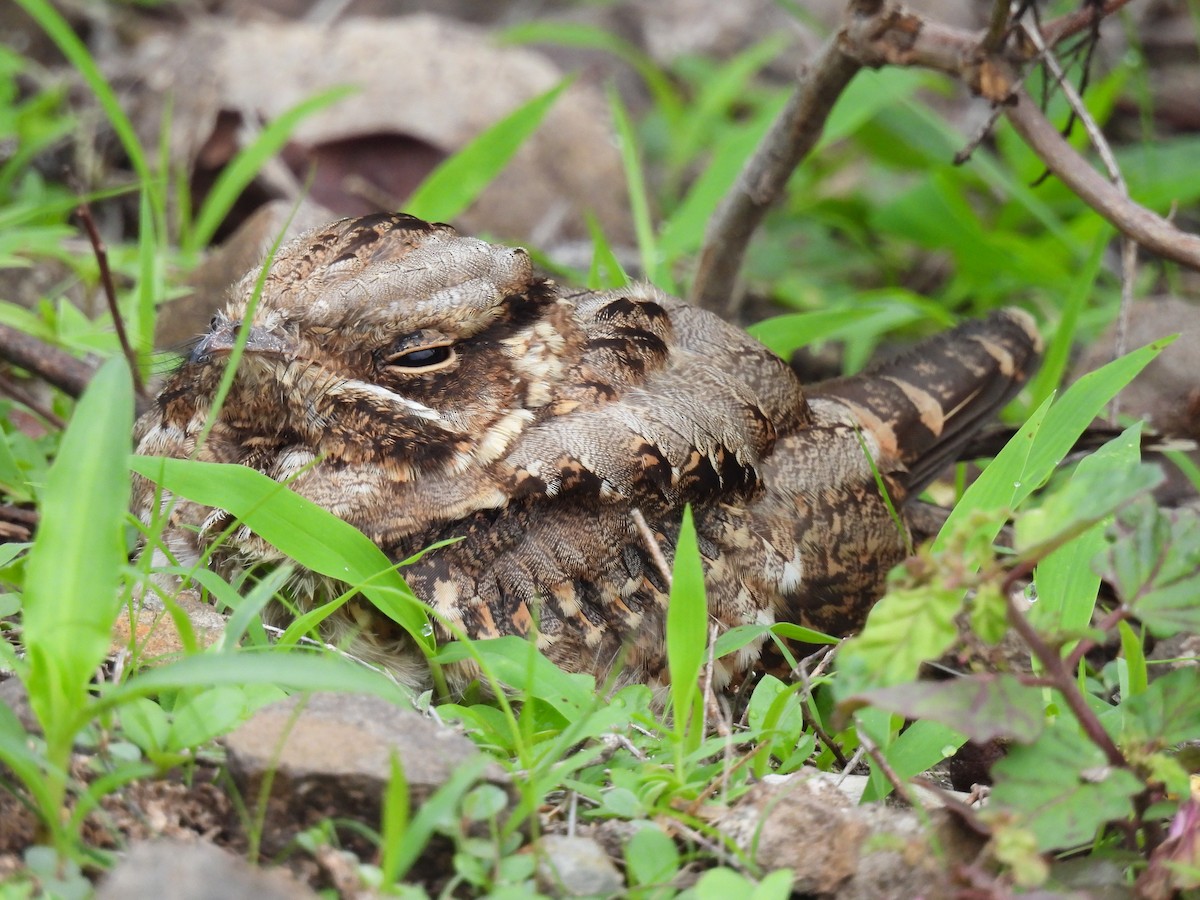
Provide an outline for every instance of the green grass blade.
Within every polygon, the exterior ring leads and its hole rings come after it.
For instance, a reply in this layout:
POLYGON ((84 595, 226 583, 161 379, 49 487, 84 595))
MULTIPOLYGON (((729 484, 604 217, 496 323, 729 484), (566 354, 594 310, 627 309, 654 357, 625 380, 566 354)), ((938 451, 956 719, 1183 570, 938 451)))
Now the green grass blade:
POLYGON ((24 600, 23 635, 29 661, 28 689, 31 703, 50 740, 60 737, 86 702, 88 684, 108 651, 111 629, 120 608, 118 578, 127 556, 123 527, 131 489, 126 462, 133 421, 133 389, 124 358, 113 357, 97 372, 76 408, 45 486, 37 534, 28 558, 24 600))
POLYGON ((239 151, 217 178, 197 214, 184 249, 196 250, 207 246, 238 198, 268 160, 283 148, 296 128, 304 119, 357 91, 353 86, 339 86, 321 92, 293 106, 268 123, 253 142, 239 151))
POLYGON ((628 191, 644 278, 654 284, 660 284, 666 291, 675 292, 664 272, 660 271, 659 260, 654 228, 636 134, 630 117, 615 88, 609 86, 608 97, 627 181, 628 191))
POLYGON ((425 610, 382 551, 357 529, 267 476, 242 466, 184 460, 134 456, 130 467, 169 491, 206 505, 229 511, 277 549, 309 569, 359 588, 376 606, 408 631, 418 646, 430 653, 433 648, 425 610))
POLYGON ((1111 241, 1111 234, 1106 230, 1095 243, 1091 255, 1074 280, 1062 307, 1062 313, 1054 337, 1049 343, 1041 367, 1030 384, 1032 405, 1036 406, 1052 395, 1062 381, 1072 350, 1075 346, 1076 330, 1079 318, 1093 292, 1105 253, 1111 241))
POLYGON ((153 181, 153 176, 134 127, 122 108, 116 96, 85 45, 66 21, 47 0, 16 0, 28 15, 35 20, 79 73, 95 95, 103 111, 127 154, 140 181, 146 185, 153 181))
POLYGON ((1173 337, 1157 341, 1129 353, 1099 369, 1085 375, 1067 389, 1053 406, 1030 452, 1027 467, 1013 501, 1013 507, 1043 484, 1066 455, 1090 423, 1103 411, 1104 407, 1166 347, 1174 341, 1173 337))
MULTIPOLYGON (((1029 611, 1029 618, 1042 632, 1059 633, 1079 631, 1087 627, 1091 620, 1096 601, 1100 578, 1091 568, 1091 562, 1106 546, 1104 522, 1099 522, 1052 552, 1038 563, 1034 575, 1038 601, 1029 611)), ((1128 480, 1140 461, 1140 423, 1079 462, 1071 481, 1087 478, 1090 473, 1109 472, 1128 480)), ((1105 498, 1115 503, 1120 499, 1120 491, 1105 493, 1105 498)))
POLYGON ((394 884, 399 878, 399 854, 410 819, 410 803, 409 788, 399 758, 393 753, 390 758, 390 767, 391 775, 385 790, 381 815, 381 858, 380 867, 382 872, 384 885, 394 884))
POLYGON ((451 221, 465 211, 507 164, 523 143, 536 131, 555 102, 575 79, 567 78, 552 89, 530 100, 481 133, 454 155, 440 164, 422 183, 404 204, 405 211, 415 216, 432 221, 451 221))
POLYGON ((607 240, 599 223, 590 212, 586 217, 588 229, 593 245, 593 257, 586 285, 590 290, 615 289, 621 288, 629 284, 629 279, 607 240))
POLYGON ((653 98, 655 106, 662 115, 670 130, 674 131, 682 119, 684 112, 683 99, 667 74, 663 72, 649 56, 630 43, 603 29, 589 25, 561 22, 531 22, 514 26, 499 33, 498 40, 510 43, 546 43, 590 49, 610 53, 632 67, 644 81, 653 98))
POLYGON ((190 656, 168 664, 143 670, 121 685, 103 694, 97 702, 97 709, 117 708, 135 697, 153 696, 165 690, 223 686, 241 687, 254 684, 271 685, 298 691, 333 691, 368 693, 400 705, 408 704, 410 698, 405 690, 382 674, 344 659, 326 654, 298 652, 278 653, 266 649, 190 656))
POLYGON ((681 753, 694 698, 698 692, 698 678, 706 655, 708 618, 703 571, 690 504, 685 508, 674 560, 670 598, 667 612, 666 635, 668 663, 671 679, 671 694, 675 729, 681 753))
MULTIPOLYGON (((1106 404, 1173 340, 1166 338, 1136 350, 1083 377, 1064 392, 1057 402, 1044 401, 1025 424, 964 494, 944 524, 932 547, 935 552, 944 550, 951 534, 965 523, 972 512, 979 510, 987 512, 1015 508, 1047 480, 1091 422, 1100 414, 1106 404)), ((998 533, 1004 522, 993 515, 991 539, 998 533)))

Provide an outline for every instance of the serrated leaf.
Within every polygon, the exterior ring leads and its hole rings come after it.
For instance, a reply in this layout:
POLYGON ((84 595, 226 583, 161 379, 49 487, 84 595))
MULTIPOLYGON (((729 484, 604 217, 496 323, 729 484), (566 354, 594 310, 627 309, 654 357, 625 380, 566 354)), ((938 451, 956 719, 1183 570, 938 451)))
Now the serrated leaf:
POLYGON ((1119 719, 1119 740, 1122 745, 1132 742, 1142 743, 1146 751, 1169 747, 1176 744, 1200 739, 1200 671, 1195 668, 1183 668, 1171 672, 1150 682, 1145 691, 1125 698, 1112 714, 1119 719))
POLYGON ((272 479, 252 469, 237 465, 207 463, 191 460, 133 456, 129 466, 168 491, 208 506, 227 510, 270 544, 308 569, 355 586, 383 612, 403 627, 426 653, 431 652, 433 645, 424 608, 395 569, 394 565, 372 541, 348 523, 272 479))
POLYGON ((1017 824, 1033 833, 1040 851, 1082 846, 1092 841, 1099 829, 1109 822, 1128 819, 1134 813, 1132 798, 1142 790, 1142 783, 1127 770, 1110 766, 1102 750, 1084 736, 1072 719, 1060 719, 1031 745, 1015 745, 992 770, 995 781, 985 816, 1013 816, 1017 824))
POLYGON ((922 662, 940 656, 956 637, 954 618, 961 606, 961 591, 934 585, 891 589, 871 610, 862 633, 843 644, 838 656, 839 669, 854 671, 856 676, 869 674, 871 683, 887 685, 902 683, 914 679, 922 662))
POLYGON ((1041 689, 1021 685, 1017 677, 1005 674, 981 674, 942 682, 918 681, 859 692, 843 700, 841 705, 850 711, 866 705, 896 713, 908 718, 937 721, 949 726, 980 743, 1002 738, 1028 744, 1039 736, 1046 724, 1041 689))
POLYGON ((1200 518, 1194 508, 1165 512, 1148 499, 1123 511, 1109 530, 1110 547, 1092 563, 1095 569, 1113 584, 1121 600, 1155 635, 1168 636, 1183 631, 1200 631, 1200 522, 1200 518))
POLYGON ((1060 544, 1100 522, 1137 497, 1154 489, 1165 478, 1160 467, 1138 463, 1141 427, 1138 423, 1082 460, 1066 485, 1049 496, 1040 507, 1027 511, 1015 522, 1016 550, 1026 554, 1040 546, 1060 544))

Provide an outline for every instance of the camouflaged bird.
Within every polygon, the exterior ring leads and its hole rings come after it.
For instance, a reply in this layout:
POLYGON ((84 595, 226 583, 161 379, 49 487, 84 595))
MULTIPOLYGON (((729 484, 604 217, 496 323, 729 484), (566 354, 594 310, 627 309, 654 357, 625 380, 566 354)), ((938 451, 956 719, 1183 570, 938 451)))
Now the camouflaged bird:
MULTIPOLYGON (((402 214, 337 221, 282 248, 269 267, 233 387, 206 442, 195 445, 260 273, 251 271, 138 424, 139 453, 244 464, 282 482, 363 531, 395 561, 446 538, 462 538, 423 556, 403 572, 413 589, 436 613, 474 638, 533 634, 548 657, 565 669, 607 676, 619 661, 621 681, 665 682, 666 577, 636 519, 639 511, 662 554, 672 559, 685 503, 692 504, 705 569, 710 619, 720 628, 791 621, 839 635, 859 628, 906 544, 876 484, 875 467, 900 510, 949 462, 975 430, 1016 392, 1036 364, 1041 342, 1027 314, 1007 310, 926 341, 901 358, 859 375, 803 388, 787 364, 740 330, 646 284, 599 292, 569 290, 534 275, 525 251, 488 244, 402 214)), ((327 638, 391 667, 403 681, 420 686, 429 676, 413 642, 379 613, 353 602, 326 621, 327 638)), ((233 520, 228 513, 182 500, 173 505, 165 539, 180 563, 191 565, 233 520)), ((213 550, 208 564, 228 578, 283 557, 242 525, 213 550)), ((303 571, 288 588, 301 608, 336 597, 344 587, 303 571)), ((760 661, 761 639, 716 663, 716 684, 737 682, 760 661)), ((134 503, 147 521, 157 495, 139 479, 134 503)))

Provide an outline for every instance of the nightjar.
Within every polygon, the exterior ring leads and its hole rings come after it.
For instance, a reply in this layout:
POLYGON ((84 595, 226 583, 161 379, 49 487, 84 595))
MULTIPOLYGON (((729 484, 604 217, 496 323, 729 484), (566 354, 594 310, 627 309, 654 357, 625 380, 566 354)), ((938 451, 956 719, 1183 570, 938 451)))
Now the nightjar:
MULTIPOLYGON (((859 627, 906 543, 877 485, 876 472, 900 512, 1026 379, 1039 358, 1040 340, 1029 316, 1009 309, 927 340, 905 355, 858 375, 803 388, 788 365, 741 330, 647 285, 598 292, 568 289, 535 275, 525 251, 489 244, 405 215, 375 215, 320 227, 283 248, 269 265, 234 385, 206 442, 196 441, 261 272, 249 272, 137 426, 139 453, 244 464, 280 481, 360 529, 396 561, 448 537, 461 540, 426 554, 402 573, 422 601, 470 636, 533 635, 547 656, 565 669, 607 676, 619 662, 621 681, 664 682, 667 581, 654 549, 671 561, 685 503, 692 505, 706 577, 710 620, 720 628, 787 621, 842 635, 859 627)), ((418 651, 400 628, 362 603, 350 603, 325 623, 328 638, 389 666, 406 682, 419 686, 429 677, 418 651)), ((194 563, 230 520, 225 512, 180 499, 172 508, 165 541, 183 565, 194 563)), ((209 564, 227 577, 281 561, 280 553, 242 526, 212 552, 209 564)), ((716 685, 735 683, 762 661, 760 640, 717 662, 716 685)), ((302 608, 336 597, 342 586, 297 576, 289 588, 302 608)), ((137 511, 148 521, 157 493, 140 478, 134 492, 137 511)), ((472 672, 454 672, 459 688, 472 672)))

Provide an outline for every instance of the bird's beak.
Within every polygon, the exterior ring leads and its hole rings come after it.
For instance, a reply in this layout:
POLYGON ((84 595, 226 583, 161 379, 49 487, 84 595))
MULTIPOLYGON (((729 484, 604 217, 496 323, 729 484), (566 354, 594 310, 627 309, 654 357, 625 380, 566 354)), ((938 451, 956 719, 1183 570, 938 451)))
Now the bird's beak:
MULTIPOLYGON (((191 352, 191 361, 196 362, 203 362, 215 355, 229 353, 236 344, 241 323, 222 323, 204 335, 191 352)), ((287 339, 275 332, 258 326, 250 326, 245 346, 245 352, 281 355, 288 354, 294 349, 287 339)))

